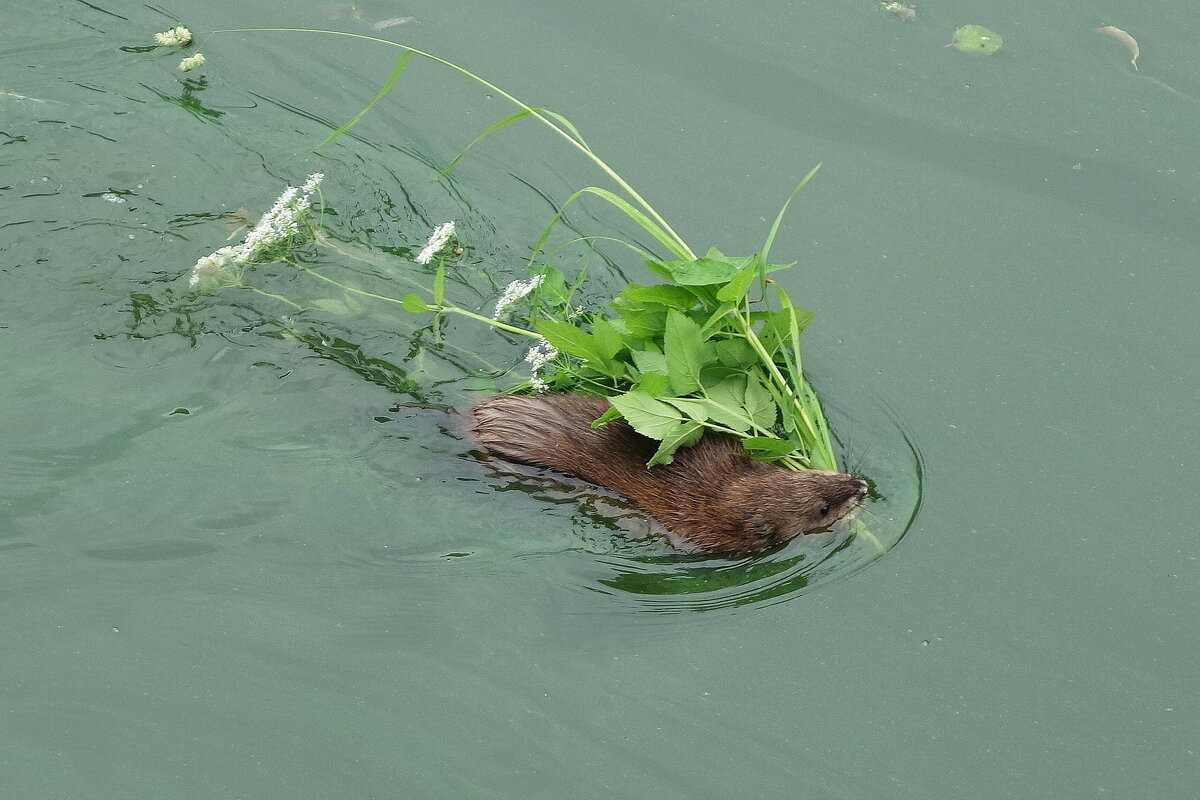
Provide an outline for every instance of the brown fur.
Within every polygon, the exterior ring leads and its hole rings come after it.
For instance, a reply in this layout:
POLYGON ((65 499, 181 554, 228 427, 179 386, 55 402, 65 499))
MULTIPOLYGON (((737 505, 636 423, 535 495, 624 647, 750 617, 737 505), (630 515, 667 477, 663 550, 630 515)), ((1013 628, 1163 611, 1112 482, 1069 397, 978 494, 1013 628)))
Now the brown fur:
POLYGON ((550 394, 531 396, 500 395, 475 406, 473 433, 490 452, 512 461, 552 468, 616 491, 629 498, 667 528, 708 552, 760 549, 783 543, 801 534, 830 527, 860 504, 866 496, 865 482, 848 474, 818 471, 793 472, 749 459, 740 444, 728 437, 710 434, 691 447, 678 450, 673 464, 645 467, 658 443, 635 432, 621 419, 592 430, 589 424, 609 408, 606 399, 578 394, 550 394))

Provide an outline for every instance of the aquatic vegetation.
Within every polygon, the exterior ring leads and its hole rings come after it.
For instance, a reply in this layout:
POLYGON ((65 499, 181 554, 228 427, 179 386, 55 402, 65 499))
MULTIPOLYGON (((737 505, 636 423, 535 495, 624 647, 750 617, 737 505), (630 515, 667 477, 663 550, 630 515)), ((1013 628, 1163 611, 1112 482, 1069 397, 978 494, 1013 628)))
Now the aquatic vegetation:
POLYGON ((993 54, 1001 48, 1003 41, 1000 35, 982 26, 973 24, 962 26, 956 30, 951 41, 947 46, 951 46, 965 53, 988 55, 993 54))
POLYGON ((336 130, 323 144, 337 139, 390 92, 413 55, 443 65, 513 103, 518 109, 479 135, 442 170, 448 173, 474 145, 526 117, 541 123, 578 150, 616 184, 617 190, 588 185, 568 196, 533 244, 527 264, 528 278, 509 283, 489 318, 448 297, 446 270, 463 250, 453 221, 436 227, 414 262, 433 267, 433 276, 411 270, 404 280, 420 289, 400 297, 367 291, 290 260, 289 249, 306 240, 353 258, 326 235, 310 197, 321 182, 319 173, 298 189, 290 187, 241 244, 219 250, 197 261, 190 279, 195 289, 248 288, 304 311, 306 305, 250 286, 248 268, 271 261, 287 263, 319 282, 339 288, 348 296, 394 305, 412 314, 457 315, 533 341, 525 357, 531 375, 515 391, 588 391, 608 397, 611 408, 595 425, 623 417, 635 430, 661 443, 649 464, 669 463, 678 448, 694 443, 708 430, 738 437, 753 457, 793 469, 837 469, 830 430, 817 395, 804 375, 800 337, 814 315, 797 307, 773 274, 795 265, 770 261, 771 250, 790 202, 818 171, 814 166, 787 197, 756 253, 730 257, 714 247, 699 256, 640 193, 590 147, 567 117, 525 103, 462 66, 414 48, 363 35, 333 32, 287 31, 351 37, 399 48, 403 53, 381 89, 361 113, 336 130), (627 283, 606 302, 587 309, 576 304, 576 295, 587 276, 567 277, 553 262, 564 249, 596 237, 581 237, 550 251, 549 242, 570 205, 587 200, 606 202, 654 240, 658 253, 623 238, 608 236, 638 254, 658 283, 627 283))

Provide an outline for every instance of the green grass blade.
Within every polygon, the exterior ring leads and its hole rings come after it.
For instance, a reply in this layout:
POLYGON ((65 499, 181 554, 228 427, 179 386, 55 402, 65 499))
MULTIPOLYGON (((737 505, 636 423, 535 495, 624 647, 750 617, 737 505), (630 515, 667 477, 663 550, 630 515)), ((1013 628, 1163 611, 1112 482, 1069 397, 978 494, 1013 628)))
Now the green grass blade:
POLYGON ((348 121, 338 128, 317 145, 317 149, 337 139, 352 127, 389 93, 404 70, 413 52, 412 50, 407 50, 400 58, 388 78, 365 108, 348 121))
POLYGON ((767 263, 769 253, 790 203, 804 187, 815 175, 822 165, 819 163, 809 171, 793 190, 780 209, 769 231, 761 251, 762 262, 767 263))
POLYGON ((497 122, 480 134, 464 148, 449 162, 439 172, 444 175, 450 173, 467 152, 492 134, 521 119, 541 113, 548 113, 544 109, 530 108, 517 111, 497 122))
POLYGON ((607 201, 625 214, 634 222, 657 240, 674 255, 681 259, 690 259, 694 258, 690 251, 681 245, 678 239, 652 219, 623 198, 611 191, 600 187, 593 186, 584 188, 575 193, 571 199, 586 193, 595 195, 607 201))
MULTIPOLYGON (((685 258, 692 259, 696 257, 684 241, 655 209, 618 173, 586 144, 573 126, 559 115, 535 109, 483 77, 453 62, 413 47, 377 37, 341 31, 295 28, 242 28, 211 31, 209 35, 233 33, 269 33, 314 34, 343 37, 373 42, 382 45, 399 48, 449 68, 501 96, 519 108, 527 110, 536 118, 583 153, 633 199, 673 241, 672 252, 686 253, 685 258)), ((356 116, 345 128, 357 121, 356 116)), ((341 133, 341 128, 330 140, 341 133)))
MULTIPOLYGON (((618 195, 600 187, 586 187, 575 192, 560 206, 535 243, 531 251, 530 264, 534 263, 548 241, 554 229, 561 220, 568 206, 579 198, 589 194, 598 196, 614 205, 674 254, 682 258, 686 258, 678 241, 665 231, 646 215, 618 195)), ((635 251, 641 249, 634 247, 635 251)))

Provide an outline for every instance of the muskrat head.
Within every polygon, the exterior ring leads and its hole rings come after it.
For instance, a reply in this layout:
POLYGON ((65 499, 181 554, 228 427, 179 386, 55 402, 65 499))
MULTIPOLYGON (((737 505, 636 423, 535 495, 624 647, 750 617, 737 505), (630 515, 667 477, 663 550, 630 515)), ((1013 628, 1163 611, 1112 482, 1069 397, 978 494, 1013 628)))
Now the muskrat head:
POLYGON ((848 515, 866 499, 868 489, 867 484, 861 479, 849 474, 812 470, 790 473, 772 474, 766 483, 761 484, 753 507, 747 509, 746 520, 747 533, 762 540, 761 546, 786 542, 802 534, 826 529, 848 515))

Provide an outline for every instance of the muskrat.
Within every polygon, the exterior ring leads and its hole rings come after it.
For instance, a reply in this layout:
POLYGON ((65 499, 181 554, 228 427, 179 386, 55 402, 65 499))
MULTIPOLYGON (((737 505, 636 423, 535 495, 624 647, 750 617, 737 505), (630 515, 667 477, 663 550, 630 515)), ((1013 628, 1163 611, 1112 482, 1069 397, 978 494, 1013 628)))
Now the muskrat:
POLYGON ((867 496, 865 481, 848 474, 815 470, 795 472, 750 459, 736 439, 709 432, 696 444, 676 451, 673 463, 646 468, 659 443, 636 432, 622 419, 592 429, 591 423, 610 408, 605 398, 592 395, 554 393, 530 396, 500 395, 475 406, 473 433, 489 451, 507 460, 555 469, 625 495, 666 528, 707 553, 763 549, 789 541, 800 534, 826 529, 855 509, 867 496))

